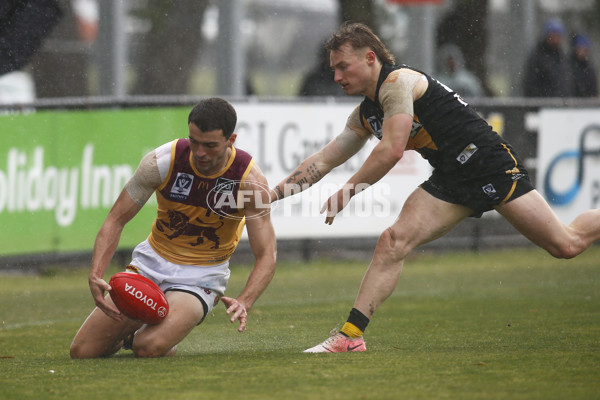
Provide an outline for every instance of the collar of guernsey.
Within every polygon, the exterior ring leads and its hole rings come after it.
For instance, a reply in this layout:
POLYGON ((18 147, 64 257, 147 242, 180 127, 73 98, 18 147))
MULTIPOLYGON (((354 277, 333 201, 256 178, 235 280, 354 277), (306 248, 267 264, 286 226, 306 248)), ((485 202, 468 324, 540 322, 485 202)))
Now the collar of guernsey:
POLYGON ((229 259, 238 245, 245 223, 244 210, 239 210, 231 207, 219 210, 224 212, 218 214, 209 206, 208 196, 217 184, 221 185, 225 182, 233 182, 237 183, 233 199, 246 179, 254 164, 253 158, 243 150, 233 147, 229 160, 223 170, 211 176, 202 175, 196 169, 193 162, 188 139, 179 139, 172 144, 169 172, 166 179, 156 191, 157 206, 157 215, 148 240, 153 249, 167 261, 182 265, 207 266, 219 264, 229 259))

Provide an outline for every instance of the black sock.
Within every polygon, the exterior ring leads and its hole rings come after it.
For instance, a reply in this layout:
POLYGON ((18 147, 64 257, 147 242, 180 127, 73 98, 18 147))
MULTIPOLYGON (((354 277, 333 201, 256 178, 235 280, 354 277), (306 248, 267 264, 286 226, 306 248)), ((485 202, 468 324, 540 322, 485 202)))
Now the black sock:
POLYGON ((351 323, 364 332, 366 329, 370 321, 370 319, 363 314, 363 313, 358 310, 354 308, 351 309, 347 322, 351 323))
POLYGON ((352 339, 360 337, 366 329, 367 326, 370 320, 363 314, 357 309, 353 308, 350 313, 347 321, 340 332, 346 336, 352 338, 352 339))

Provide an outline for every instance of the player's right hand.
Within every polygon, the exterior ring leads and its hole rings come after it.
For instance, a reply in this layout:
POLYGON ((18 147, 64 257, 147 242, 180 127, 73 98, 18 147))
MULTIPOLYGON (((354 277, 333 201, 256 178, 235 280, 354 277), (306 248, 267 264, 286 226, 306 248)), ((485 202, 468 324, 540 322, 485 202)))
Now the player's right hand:
POLYGON ((321 214, 325 213, 326 217, 325 222, 326 224, 331 225, 336 215, 342 211, 344 207, 348 204, 352 196, 352 193, 344 187, 330 197, 323 205, 320 212, 321 214))
POLYGON ((91 293, 97 307, 105 313, 109 317, 118 321, 122 321, 123 319, 120 311, 112 304, 112 300, 110 303, 106 301, 107 297, 104 293, 112 289, 110 285, 105 281, 101 278, 89 278, 89 285, 91 293))

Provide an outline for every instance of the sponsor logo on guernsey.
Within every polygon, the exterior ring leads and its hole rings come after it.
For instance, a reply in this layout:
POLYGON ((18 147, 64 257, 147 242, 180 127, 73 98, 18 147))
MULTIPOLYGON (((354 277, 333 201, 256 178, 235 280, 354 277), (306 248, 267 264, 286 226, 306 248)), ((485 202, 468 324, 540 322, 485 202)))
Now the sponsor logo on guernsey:
POLYGON ((224 178, 220 177, 221 178, 218 178, 214 188, 213 189, 214 193, 233 194, 236 185, 236 181, 234 180, 224 178))
POLYGON ((413 121, 410 136, 412 138, 414 138, 419 132, 423 127, 423 126, 421 123, 414 120, 413 121))
POLYGON ((192 186, 194 176, 186 173, 179 172, 171 189, 170 194, 170 198, 173 200, 187 200, 189 196, 192 186))
POLYGON ((476 145, 472 143, 470 143, 459 155, 456 159, 462 164, 465 164, 478 149, 476 145))

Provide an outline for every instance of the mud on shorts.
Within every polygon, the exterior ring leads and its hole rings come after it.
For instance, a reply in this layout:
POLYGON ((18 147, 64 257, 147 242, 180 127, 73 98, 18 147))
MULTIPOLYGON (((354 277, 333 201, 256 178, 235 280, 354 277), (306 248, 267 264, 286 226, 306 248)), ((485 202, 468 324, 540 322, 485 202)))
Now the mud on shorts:
POLYGON ((209 266, 187 265, 182 265, 169 262, 156 253, 146 239, 136 246, 132 254, 132 260, 127 270, 139 273, 155 282, 163 292, 174 291, 186 292, 195 296, 202 304, 204 311, 204 316, 202 320, 208 315, 224 293, 230 276, 229 261, 216 265, 209 266))
POLYGON ((529 175, 519 158, 507 143, 500 143, 494 146, 479 148, 462 164, 458 160, 447 168, 439 168, 434 170, 430 178, 421 185, 423 189, 438 199, 451 203, 465 206, 473 210, 471 217, 479 218, 484 212, 492 210, 496 206, 507 203, 525 194, 534 189, 529 179, 529 175))

